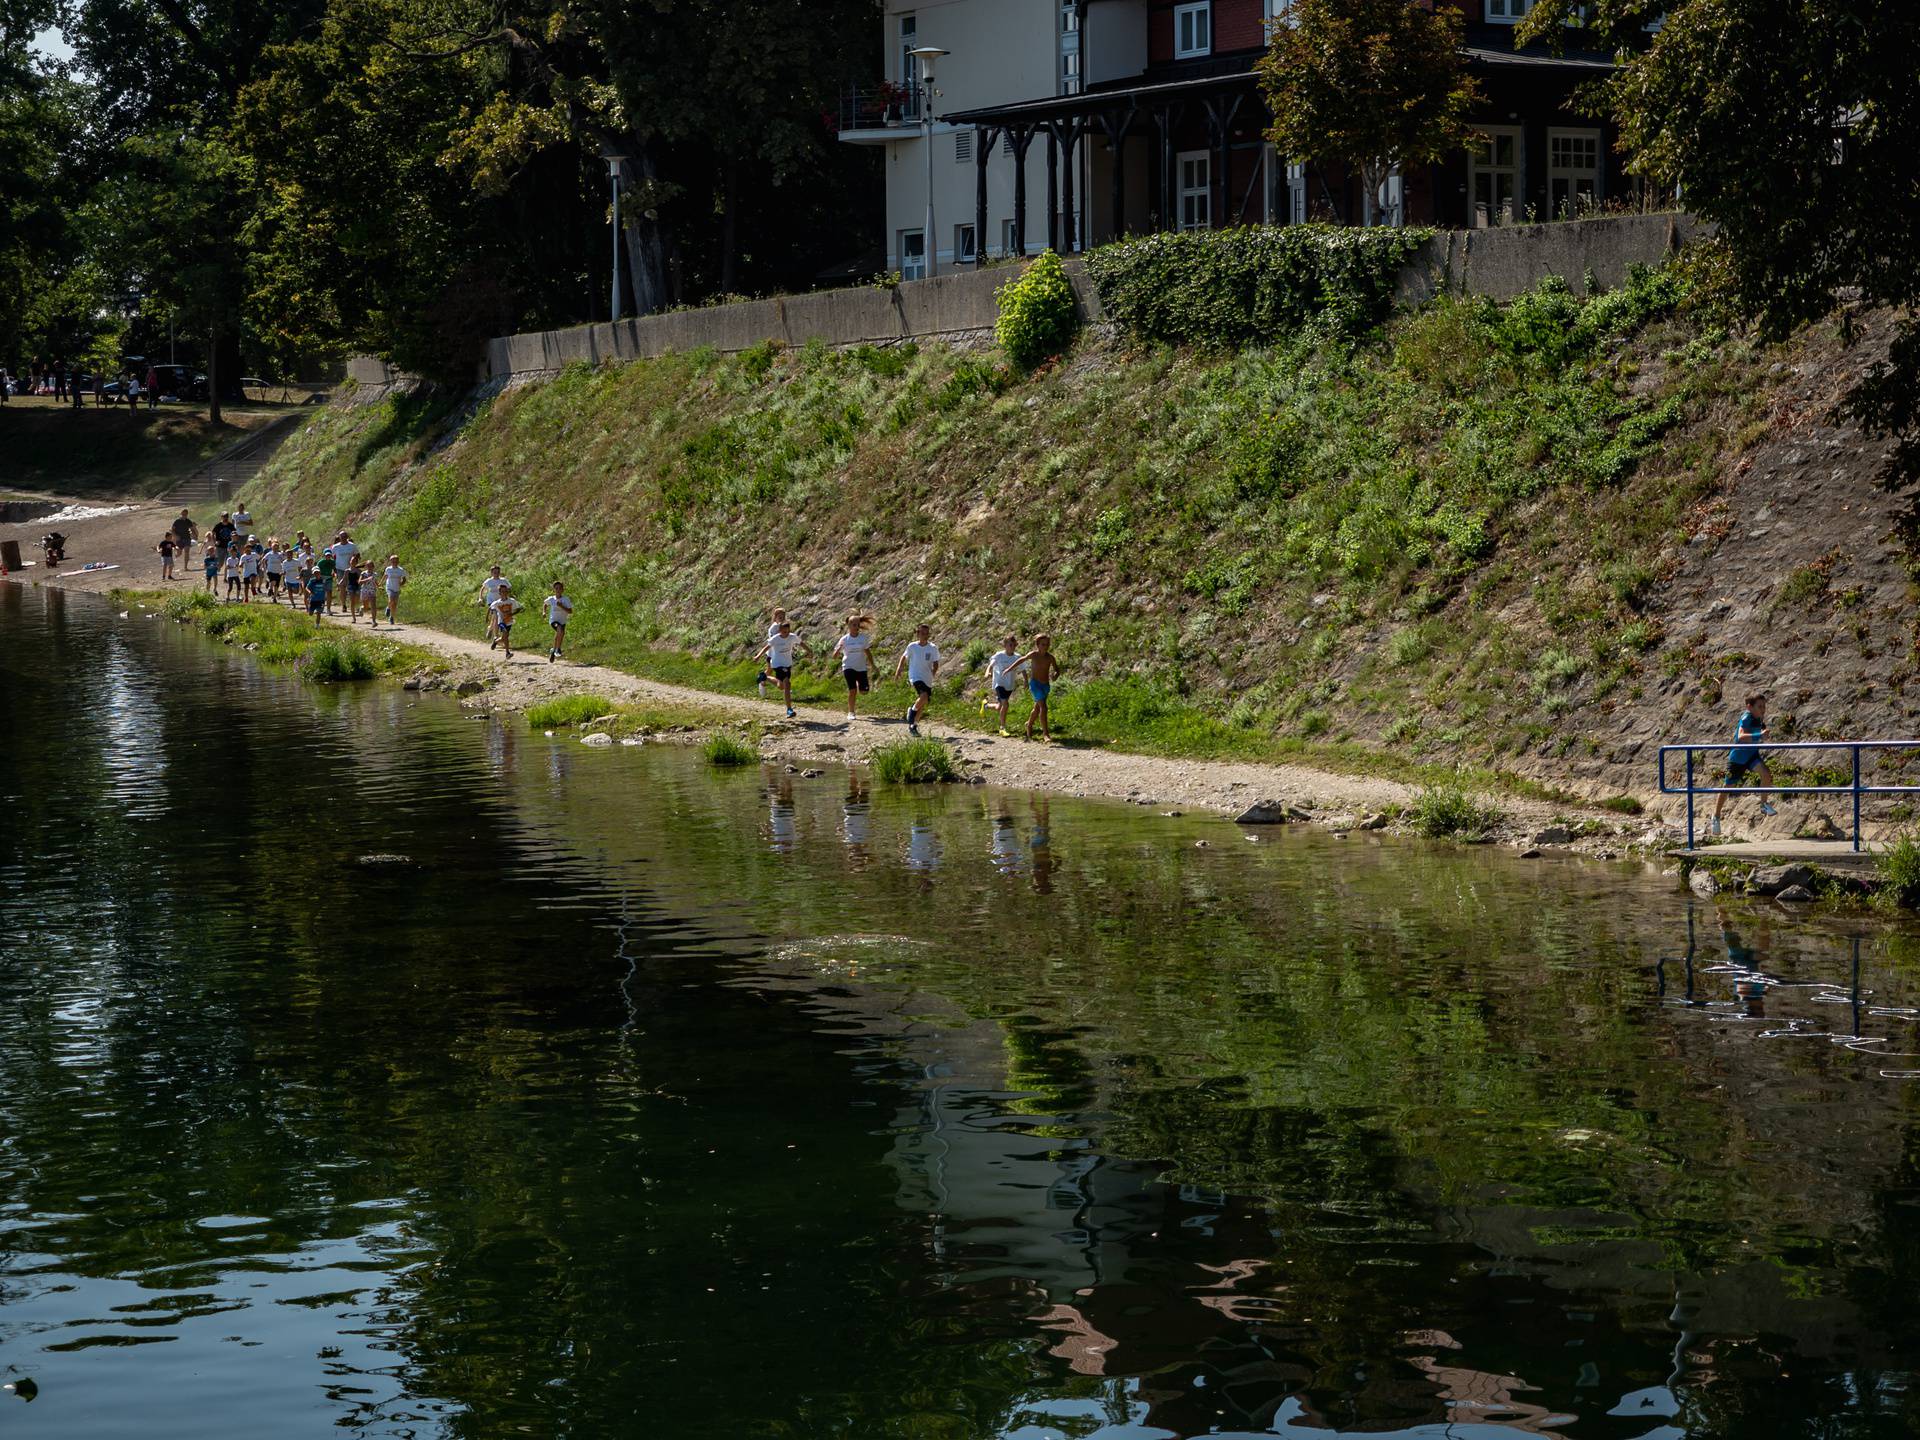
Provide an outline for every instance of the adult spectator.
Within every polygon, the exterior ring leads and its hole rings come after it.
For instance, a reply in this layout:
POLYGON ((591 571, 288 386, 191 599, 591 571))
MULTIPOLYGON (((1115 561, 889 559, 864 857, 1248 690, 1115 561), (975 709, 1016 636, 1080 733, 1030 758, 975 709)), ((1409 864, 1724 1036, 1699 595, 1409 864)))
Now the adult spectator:
POLYGON ((159 404, 160 378, 156 367, 150 366, 147 372, 145 383, 150 409, 157 409, 159 404))
POLYGON ((232 513, 232 520, 237 532, 249 536, 252 532, 253 518, 247 510, 243 498, 236 498, 235 507, 232 513))
POLYGON ((222 512, 218 520, 212 528, 212 537, 218 547, 222 558, 227 554, 232 544, 236 528, 228 512, 222 512))
POLYGON ((187 547, 191 545, 198 535, 197 527, 191 518, 188 510, 183 508, 170 527, 175 540, 176 547, 185 555, 187 547))
POLYGON ((54 396, 57 402, 64 401, 67 397, 68 371, 63 359, 56 359, 54 367, 54 396))

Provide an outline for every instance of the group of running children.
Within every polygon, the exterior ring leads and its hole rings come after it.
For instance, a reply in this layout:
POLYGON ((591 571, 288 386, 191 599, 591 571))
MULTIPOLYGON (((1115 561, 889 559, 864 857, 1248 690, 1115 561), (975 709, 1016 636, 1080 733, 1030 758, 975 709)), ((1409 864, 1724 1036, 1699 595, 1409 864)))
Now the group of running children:
MULTIPOLYGON (((982 714, 997 708, 1000 735, 1009 736, 1008 717, 1019 676, 1024 672, 1031 705, 1024 734, 1031 740, 1037 723, 1044 743, 1051 743, 1049 697, 1060 667, 1047 633, 1035 634, 1030 651, 1021 653, 1016 634, 1008 633, 981 673, 992 696, 981 700, 982 714)), ((909 732, 916 736, 933 700, 934 688, 943 660, 928 625, 922 623, 896 659, 892 679, 906 678, 916 695, 905 716, 909 732)), ((789 718, 796 714, 792 701, 792 674, 796 658, 811 653, 807 644, 796 635, 784 609, 775 608, 765 642, 752 658, 765 664, 756 681, 763 696, 769 683, 777 687, 789 718)), ((853 613, 830 653, 839 660, 847 693, 846 708, 849 724, 858 716, 858 697, 871 691, 874 637, 868 633, 874 617, 853 613)))
POLYGON ((245 531, 252 518, 241 505, 232 512, 223 512, 202 541, 188 511, 182 510, 154 548, 161 558, 163 581, 176 579, 175 556, 187 559, 198 541, 206 592, 219 596, 223 577, 225 598, 229 603, 278 603, 283 598, 296 609, 303 605, 318 626, 323 615, 333 615, 336 593, 348 623, 356 623, 364 610, 369 628, 378 628, 381 589, 385 594, 384 612, 389 626, 396 626, 400 595, 409 577, 396 555, 388 555, 384 568, 363 554, 345 531, 337 532, 332 542, 318 549, 303 530, 292 541, 266 540, 245 531))

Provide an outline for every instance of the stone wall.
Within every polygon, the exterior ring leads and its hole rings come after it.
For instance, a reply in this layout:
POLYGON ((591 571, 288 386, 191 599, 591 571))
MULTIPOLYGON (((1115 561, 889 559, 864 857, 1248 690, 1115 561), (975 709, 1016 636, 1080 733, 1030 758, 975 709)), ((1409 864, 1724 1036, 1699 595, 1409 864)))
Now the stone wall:
MULTIPOLYGON (((830 345, 891 344, 910 339, 971 339, 990 334, 996 318, 996 292, 1021 272, 1009 265, 956 272, 887 289, 872 285, 659 314, 621 322, 502 337, 489 342, 480 380, 497 384, 554 374, 571 363, 603 364, 707 347, 730 353, 770 340, 797 347, 817 338, 830 345)), ((1551 273, 1580 290, 1589 271, 1603 287, 1618 286, 1632 263, 1657 264, 1701 228, 1691 216, 1665 213, 1437 234, 1401 275, 1400 299, 1417 304, 1446 289, 1509 300, 1551 273)), ((1085 318, 1091 324, 1103 318, 1097 295, 1078 261, 1067 265, 1085 318)), ((379 362, 362 357, 352 362, 349 373, 364 387, 389 387, 400 378, 379 362)))

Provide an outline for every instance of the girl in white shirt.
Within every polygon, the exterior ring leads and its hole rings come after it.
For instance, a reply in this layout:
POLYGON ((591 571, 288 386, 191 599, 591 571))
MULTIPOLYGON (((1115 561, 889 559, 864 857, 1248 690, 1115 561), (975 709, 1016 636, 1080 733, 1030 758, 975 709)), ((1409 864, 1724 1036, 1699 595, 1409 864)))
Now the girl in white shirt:
POLYGON ((849 721, 857 717, 857 695, 869 692, 873 637, 864 634, 864 627, 872 623, 872 617, 858 614, 847 616, 846 631, 835 644, 832 653, 840 658, 847 690, 847 714, 849 721))
POLYGON ((556 580, 552 586, 552 594, 545 600, 545 611, 553 636, 549 652, 550 663, 556 662, 563 650, 567 626, 573 613, 573 603, 565 594, 564 582, 556 580))

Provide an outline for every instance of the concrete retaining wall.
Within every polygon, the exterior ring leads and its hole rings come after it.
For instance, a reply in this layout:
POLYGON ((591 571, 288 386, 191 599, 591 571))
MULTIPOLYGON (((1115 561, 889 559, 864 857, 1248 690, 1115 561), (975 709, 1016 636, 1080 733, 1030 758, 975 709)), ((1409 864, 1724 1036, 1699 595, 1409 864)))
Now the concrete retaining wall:
MULTIPOLYGON (((817 338, 833 346, 897 343, 909 339, 966 338, 991 333, 997 314, 996 292, 1021 272, 1015 265, 958 272, 887 289, 869 286, 709 307, 605 324, 508 336, 489 341, 481 381, 501 382, 554 374, 571 363, 603 364, 707 347, 723 352, 741 351, 769 339, 797 347, 817 338)), ((1400 278, 1399 298, 1417 304, 1446 289, 1508 300, 1553 273, 1579 291, 1589 270, 1604 288, 1622 284, 1632 263, 1657 264, 1700 229, 1691 216, 1675 214, 1613 217, 1573 222, 1442 233, 1432 239, 1400 278)), ((350 374, 363 386, 390 386, 404 379, 378 361, 361 357, 350 363, 350 374)), ((1103 319, 1100 303, 1079 261, 1067 265, 1086 321, 1103 319)))

